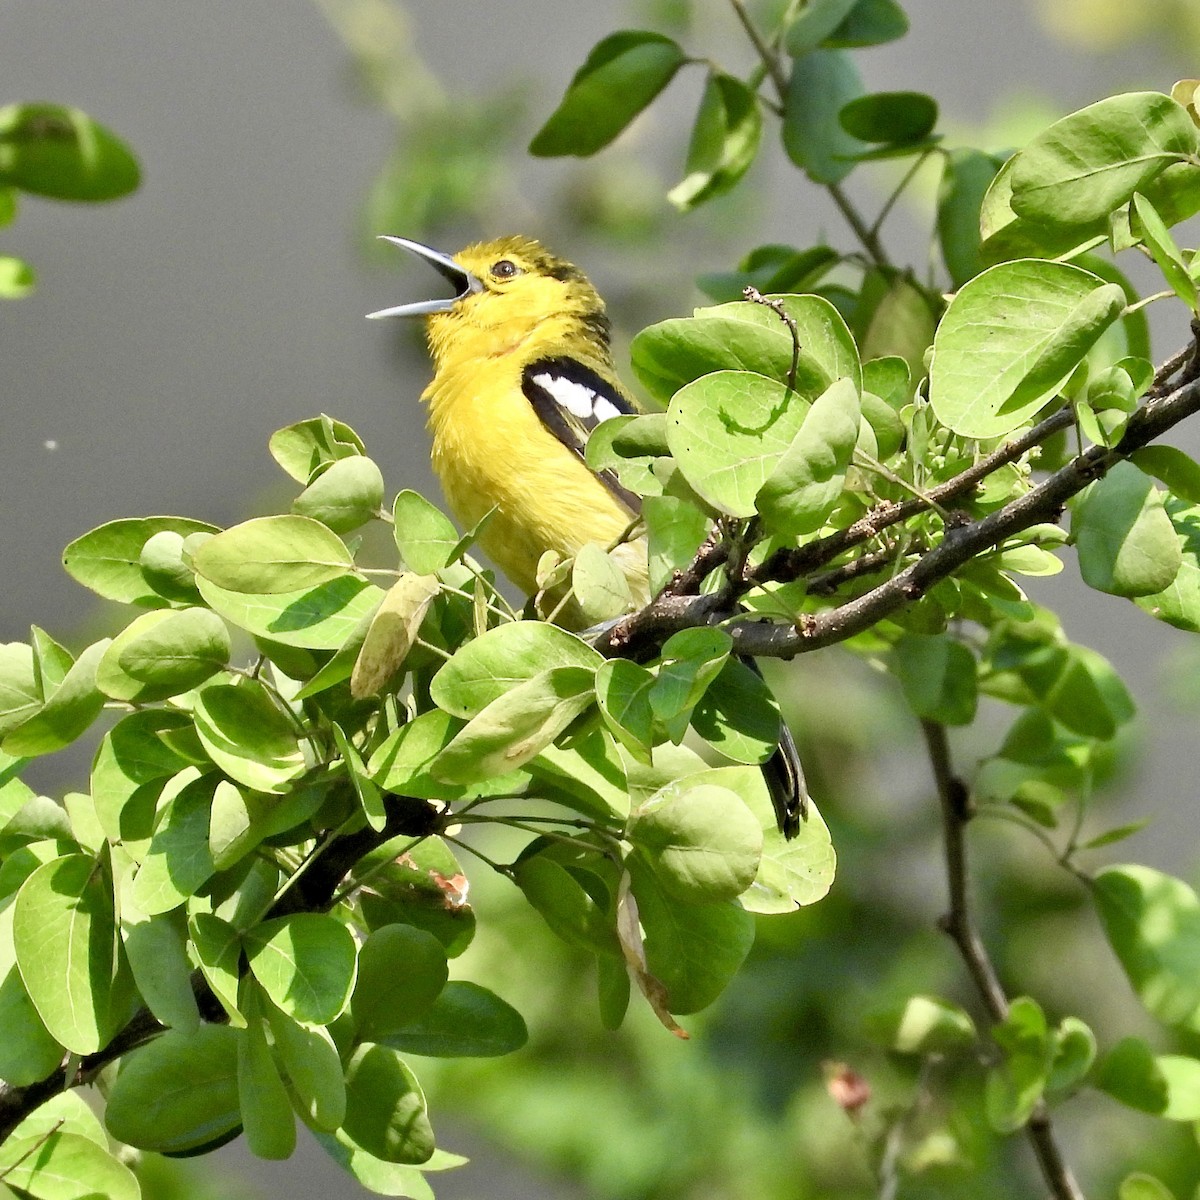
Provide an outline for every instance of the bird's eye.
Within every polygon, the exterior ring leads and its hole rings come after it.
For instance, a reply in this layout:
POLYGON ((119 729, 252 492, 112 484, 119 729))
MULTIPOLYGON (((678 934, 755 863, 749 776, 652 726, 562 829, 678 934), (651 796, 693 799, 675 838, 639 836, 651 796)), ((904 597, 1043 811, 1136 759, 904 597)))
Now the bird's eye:
POLYGON ((503 259, 495 263, 491 268, 491 272, 494 278, 505 280, 510 279, 520 273, 520 269, 511 260, 503 259))

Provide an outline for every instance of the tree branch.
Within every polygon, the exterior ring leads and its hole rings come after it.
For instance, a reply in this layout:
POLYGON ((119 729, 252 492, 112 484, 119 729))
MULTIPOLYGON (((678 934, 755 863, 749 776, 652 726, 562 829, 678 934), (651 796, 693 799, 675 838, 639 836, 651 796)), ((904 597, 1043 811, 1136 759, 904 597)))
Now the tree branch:
MULTIPOLYGON (((845 641, 924 596, 929 589, 975 557, 1037 524, 1059 522, 1066 502, 1133 452, 1200 410, 1200 379, 1191 379, 1163 397, 1150 399, 1131 417, 1125 435, 1114 449, 1093 445, 1022 496, 979 520, 948 527, 941 542, 883 583, 840 606, 820 613, 804 615, 793 625, 748 616, 734 617, 737 590, 729 589, 722 596, 660 597, 638 613, 615 624, 596 645, 603 654, 644 657, 675 631, 724 620, 738 653, 758 657, 791 657, 845 641)), ((788 577, 799 578, 823 559, 835 544, 838 555, 867 537, 858 527, 867 522, 874 532, 927 509, 927 500, 913 500, 876 511, 841 533, 823 540, 823 549, 806 556, 807 546, 790 553, 788 577)), ((984 463, 991 469, 1010 458, 1018 446, 1029 447, 1032 430, 943 486, 942 491, 976 486, 984 463)), ((1043 439, 1069 422, 1071 415, 1058 412, 1035 428, 1043 439)), ((786 578, 781 569, 773 577, 786 578)))
MULTIPOLYGON (((949 907, 940 924, 956 945, 993 1024, 1001 1022, 1008 1013, 1009 1000, 993 963, 974 923, 970 901, 965 832, 973 812, 967 787, 953 770, 945 727, 939 723, 923 719, 922 726, 941 810, 949 907)), ((1040 1099, 1025 1127, 1045 1182, 1055 1200, 1084 1200, 1084 1196, 1060 1150, 1046 1103, 1040 1099)))

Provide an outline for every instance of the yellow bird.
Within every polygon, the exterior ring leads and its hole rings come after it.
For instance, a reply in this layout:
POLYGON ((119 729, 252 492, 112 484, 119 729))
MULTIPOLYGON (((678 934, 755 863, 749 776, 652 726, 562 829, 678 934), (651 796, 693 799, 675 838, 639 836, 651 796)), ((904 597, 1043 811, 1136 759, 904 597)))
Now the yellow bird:
MULTIPOLYGON (((468 529, 494 510, 480 538, 483 549, 518 587, 530 595, 537 590, 536 568, 546 550, 570 558, 589 542, 612 547, 638 607, 650 601, 645 539, 621 542, 640 510, 640 500, 608 472, 596 474, 584 462, 587 437, 602 420, 639 411, 621 384, 612 361, 605 303, 582 272, 527 237, 512 236, 472 245, 453 257, 408 239, 390 236, 385 239, 428 261, 454 289, 454 296, 400 305, 369 314, 373 318, 424 316, 435 375, 423 394, 432 438, 432 464, 452 511, 468 529)), ((797 833, 807 801, 803 775, 790 733, 781 722, 779 749, 763 768, 781 830, 789 837, 797 833)), ((578 613, 568 604, 559 612, 560 623, 578 626, 578 613)))

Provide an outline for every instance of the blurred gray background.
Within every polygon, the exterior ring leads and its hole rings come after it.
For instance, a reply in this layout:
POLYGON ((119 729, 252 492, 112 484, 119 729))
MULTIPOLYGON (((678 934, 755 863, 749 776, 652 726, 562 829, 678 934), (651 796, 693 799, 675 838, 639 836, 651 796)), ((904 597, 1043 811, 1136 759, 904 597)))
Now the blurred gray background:
MULTIPOLYGON (((372 309, 422 295, 436 280, 400 258, 370 257, 359 217, 364 196, 390 146, 390 122, 354 98, 346 49, 315 4, 213 0, 192 4, 155 0, 0 0, 0 103, 40 100, 77 105, 119 133, 141 157, 145 184, 132 198, 97 208, 28 200, 0 248, 29 260, 41 275, 37 293, 0 311, 4 420, 0 451, 0 560, 4 565, 0 640, 24 639, 34 621, 78 649, 101 604, 62 573, 61 547, 96 524, 117 517, 169 512, 227 524, 268 509, 286 481, 265 452, 268 435, 282 425, 324 410, 354 425, 385 472, 389 488, 432 489, 418 397, 427 373, 418 347, 363 319, 372 309)), ((958 122, 987 123, 997 103, 1019 109, 1031 95, 1065 112, 1122 87, 1170 88, 1173 69, 1145 48, 1097 60, 1049 41, 1025 7, 968 0, 910 0, 911 36, 860 56, 869 90, 924 86, 958 122)), ((407 6, 420 51, 447 87, 475 94, 515 75, 532 81, 528 138, 596 39, 639 18, 639 5, 614 2, 566 4, 552 0, 424 0, 407 6)), ((1191 754, 1195 722, 1159 699, 1159 666, 1181 652, 1184 636, 1148 620, 1126 603, 1085 591, 1068 572, 1035 594, 1068 602, 1067 633, 1107 654, 1130 679, 1143 713, 1142 735, 1153 750, 1129 788, 1126 819, 1153 815, 1156 825, 1138 841, 1138 857, 1185 874, 1195 866, 1191 754)), ((684 285, 694 272, 726 265, 687 253, 690 218, 675 218, 669 252, 595 250, 583 264, 604 291, 667 274, 680 281, 676 307, 642 313, 646 321, 684 312, 700 298, 684 285)), ((237 1144, 222 1153, 222 1162, 253 1174, 265 1196, 326 1197, 359 1195, 351 1181, 310 1146, 288 1164, 255 1164, 237 1144)), ((835 213, 795 177, 746 237, 727 231, 734 254, 773 238, 799 243, 821 228, 843 245, 850 241, 835 213)), ((571 169, 560 162, 517 162, 513 213, 496 212, 468 237, 512 231, 543 233, 539 207, 571 169)), ((540 1187, 485 1158, 438 1181, 439 1197, 529 1195, 540 1187)), ((667 186, 678 178, 684 148, 667 142, 656 166, 667 186)), ((1154 347, 1160 359, 1184 340, 1183 318, 1173 316, 1154 347)), ((694 96, 680 83, 666 104, 692 105, 694 96)), ((450 1149, 476 1150, 465 1132, 445 1138, 450 1149)), ((642 136, 655 145, 654 114, 642 136)), ((729 42, 740 40, 730 13, 729 42)))

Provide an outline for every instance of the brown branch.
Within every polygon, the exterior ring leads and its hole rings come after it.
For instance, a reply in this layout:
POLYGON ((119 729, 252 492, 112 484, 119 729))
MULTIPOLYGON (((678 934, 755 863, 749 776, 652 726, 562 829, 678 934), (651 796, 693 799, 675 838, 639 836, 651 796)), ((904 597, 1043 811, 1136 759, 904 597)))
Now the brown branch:
MULTIPOLYGON (((1094 445, 1018 499, 978 520, 947 529, 941 542, 908 567, 875 588, 841 606, 816 614, 805 614, 794 626, 752 617, 734 617, 731 603, 722 610, 719 597, 670 597, 656 601, 613 627, 596 647, 608 655, 645 655, 678 629, 725 620, 738 654, 789 658, 847 640, 922 597, 932 587, 972 559, 1036 524, 1058 522, 1067 501, 1135 450, 1151 442, 1200 409, 1200 379, 1193 379, 1162 398, 1150 400, 1131 417, 1125 435, 1114 449, 1094 445)), ((909 502, 883 515, 889 525, 895 510, 908 508, 909 502)), ((1058 414, 1037 428, 1043 430, 1058 414)))
MULTIPOLYGON (((968 788, 953 770, 945 726, 925 719, 921 722, 942 815, 945 866, 949 899, 949 908, 939 924, 955 943, 993 1024, 1003 1021, 1009 1010, 1009 1001, 995 967, 980 936, 971 911, 965 832, 973 813, 968 788)), ((1054 1132, 1052 1121, 1044 1100, 1039 1100, 1025 1127, 1044 1180, 1055 1200, 1084 1200, 1084 1195, 1063 1157, 1054 1132)))

